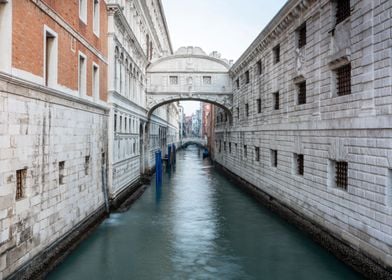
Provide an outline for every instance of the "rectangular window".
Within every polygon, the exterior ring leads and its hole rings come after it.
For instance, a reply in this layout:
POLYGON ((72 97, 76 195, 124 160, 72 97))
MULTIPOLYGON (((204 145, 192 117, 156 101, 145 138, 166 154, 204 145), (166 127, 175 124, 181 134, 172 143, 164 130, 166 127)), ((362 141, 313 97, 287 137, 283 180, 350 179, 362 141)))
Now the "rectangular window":
POLYGON ((279 92, 276 92, 272 94, 273 96, 273 106, 274 110, 279 110, 280 106, 279 99, 279 92))
POLYGON ((337 93, 338 96, 348 95, 351 94, 351 64, 348 64, 337 69, 336 72, 337 93))
POLYGON ((260 98, 256 100, 257 106, 257 112, 260 113, 261 113, 261 99, 260 98))
POLYGON ((328 177, 329 185, 332 187, 339 188, 345 190, 347 190, 348 184, 348 163, 344 161, 341 161, 329 160, 329 172, 328 177))
POLYGON ((84 164, 85 171, 85 175, 89 175, 90 163, 90 156, 86 156, 85 159, 85 166, 84 164))
POLYGON ((240 83, 238 77, 236 80, 236 86, 238 90, 240 87, 240 83))
POLYGON ((211 85, 212 81, 212 80, 211 76, 203 76, 203 84, 206 85, 211 85))
POLYGON ((247 158, 247 145, 244 145, 244 157, 247 158))
POLYGON ((87 23, 87 0, 79 0, 79 16, 80 20, 81 20, 85 23, 87 23))
POLYGON ((119 129, 118 129, 120 133, 123 131, 122 120, 122 116, 120 116, 119 119, 119 129))
POLYGON ((114 114, 114 132, 118 131, 117 130, 117 114, 114 114))
POLYGON ((245 80, 246 84, 249 84, 250 82, 250 74, 249 70, 245 72, 245 80))
POLYGON ((226 141, 224 141, 224 152, 226 152, 226 141))
POLYGON ((271 166, 273 167, 277 167, 278 165, 278 154, 277 150, 271 150, 270 155, 271 153, 271 166))
POLYGON ((294 154, 294 158, 295 170, 296 174, 299 175, 303 176, 304 174, 304 155, 302 154, 294 154))
POLYGON ((233 152, 232 151, 232 146, 230 141, 229 143, 229 153, 233 152))
POLYGON ((16 200, 19 200, 23 198, 25 194, 24 195, 26 185, 27 169, 16 170, 16 200))
POLYGON ((260 160, 260 148, 259 147, 255 147, 255 159, 258 163, 260 160))
POLYGON ((45 62, 44 71, 45 85, 48 86, 52 87, 56 85, 57 83, 57 38, 55 34, 55 33, 45 30, 45 53, 44 64, 45 62))
POLYGON ((336 5, 336 24, 338 24, 342 22, 347 18, 350 17, 351 13, 350 0, 337 0, 335 1, 336 5))
POLYGON ((304 81, 297 84, 297 90, 298 94, 297 99, 298 102, 296 103, 299 105, 306 104, 306 81, 304 81))
POLYGON ((273 63, 276 64, 280 62, 280 45, 277 45, 277 46, 273 48, 273 63))
POLYGON ((239 144, 235 143, 235 153, 238 154, 238 145, 239 144))
POLYGON ((100 28, 100 5, 99 0, 92 0, 93 2, 93 30, 96 36, 97 35, 99 38, 100 28))
POLYGON ((178 83, 178 76, 170 76, 169 81, 170 79, 170 84, 173 85, 177 85, 178 83))
POLYGON ((106 154, 104 153, 101 154, 102 165, 105 165, 106 163, 106 154))
POLYGON ((65 183, 65 161, 61 161, 60 163, 59 161, 59 184, 62 185, 65 183))
POLYGON ((240 111, 238 106, 237 108, 237 117, 239 120, 240 116, 240 111))
POLYGON ((100 89, 99 84, 100 81, 99 76, 99 69, 97 65, 93 65, 92 82, 92 90, 93 96, 95 100, 99 100, 100 92, 99 94, 100 89))
POLYGON ((247 118, 249 115, 249 105, 247 104, 245 104, 245 109, 247 118))
POLYGON ((80 52, 79 57, 78 82, 79 93, 81 97, 82 96, 86 95, 86 57, 82 54, 80 52))
POLYGON ((257 70, 257 74, 260 75, 262 74, 262 63, 260 59, 256 64, 257 70))
POLYGON ((298 38, 298 47, 299 49, 305 46, 307 42, 307 36, 306 27, 306 23, 305 23, 297 30, 298 38))

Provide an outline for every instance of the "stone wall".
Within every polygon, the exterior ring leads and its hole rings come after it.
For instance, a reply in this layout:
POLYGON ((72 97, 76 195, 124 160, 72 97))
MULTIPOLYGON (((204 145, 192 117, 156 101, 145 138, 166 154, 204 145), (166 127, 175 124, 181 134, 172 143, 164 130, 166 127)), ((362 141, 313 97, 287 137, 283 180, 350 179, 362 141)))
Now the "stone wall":
POLYGON ((392 1, 351 0, 351 15, 340 23, 336 23, 336 1, 288 1, 288 2, 231 69, 234 93, 233 108, 233 124, 221 121, 216 127, 215 160, 234 173, 290 207, 310 220, 328 229, 332 234, 385 266, 392 267, 392 125, 392 102, 390 14, 392 10, 392 1), (344 65, 351 65, 351 94, 338 96, 338 72, 344 65), (337 187, 336 176, 338 162, 347 162, 347 188, 337 187), (306 104, 298 103, 299 85, 306 81, 306 104), (306 21, 306 46, 298 47, 299 31, 306 21), (298 170, 298 155, 303 156, 304 162, 303 176, 298 170), (279 62, 275 60, 277 47, 280 47, 279 62), (275 109, 276 97, 275 92, 280 105, 275 109), (274 150, 277 154, 275 167, 274 150))
POLYGON ((104 199, 102 181, 102 165, 106 163, 107 151, 107 116, 105 108, 75 99, 64 94, 46 89, 2 75, 0 79, 0 227, 0 280, 30 260, 44 249, 64 236, 104 205, 104 199), (25 170, 25 176, 21 198, 17 198, 17 170, 25 170))

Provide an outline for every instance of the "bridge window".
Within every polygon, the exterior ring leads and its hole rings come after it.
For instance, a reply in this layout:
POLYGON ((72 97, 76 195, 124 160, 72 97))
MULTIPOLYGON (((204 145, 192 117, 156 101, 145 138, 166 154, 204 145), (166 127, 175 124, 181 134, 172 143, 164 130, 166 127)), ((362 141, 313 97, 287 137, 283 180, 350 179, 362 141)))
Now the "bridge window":
POLYGON ((336 16, 335 14, 336 20, 336 24, 338 24, 342 22, 351 15, 350 0, 337 0, 336 2, 335 0, 336 10, 336 16))
POLYGON ((260 98, 256 100, 257 108, 257 112, 260 113, 261 113, 261 99, 260 98))
POLYGON ((277 45, 277 46, 273 48, 273 60, 274 64, 276 64, 280 62, 280 45, 277 45))
POLYGON ((170 84, 173 85, 177 85, 178 83, 178 76, 170 76, 169 81, 170 79, 170 84))
POLYGON ((306 22, 300 26, 297 31, 298 41, 297 39, 298 48, 300 49, 306 45, 307 41, 306 23, 306 22))
POLYGON ((335 71, 336 75, 337 91, 337 95, 340 96, 347 95, 351 94, 351 64, 349 64, 339 68, 335 71))
POLYGON ((279 110, 280 106, 279 99, 279 92, 276 92, 272 94, 273 96, 273 106, 274 110, 279 110))
POLYGON ((306 81, 304 81, 297 84, 297 104, 299 105, 306 104, 306 81))
POLYGON ((245 80, 246 84, 249 84, 250 82, 250 74, 249 70, 245 72, 245 80))
POLYGON ((299 175, 303 176, 304 174, 304 155, 302 154, 294 154, 294 161, 295 171, 297 175, 299 175))
POLYGON ((23 198, 26 185, 27 169, 16 170, 16 200, 19 200, 23 198))
POLYGON ((278 165, 278 154, 277 150, 273 150, 273 148, 270 152, 271 156, 271 166, 273 167, 277 167, 278 165))
POLYGON ((257 70, 257 74, 260 75, 262 74, 262 63, 260 59, 256 64, 257 70))
POLYGON ((260 148, 259 147, 255 147, 255 159, 258 163, 260 160, 260 148))
POLYGON ((59 161, 59 184, 62 185, 65 183, 65 161, 61 161, 60 163, 59 161))
POLYGON ((212 82, 211 76, 203 76, 203 84, 208 85, 210 85, 212 82))

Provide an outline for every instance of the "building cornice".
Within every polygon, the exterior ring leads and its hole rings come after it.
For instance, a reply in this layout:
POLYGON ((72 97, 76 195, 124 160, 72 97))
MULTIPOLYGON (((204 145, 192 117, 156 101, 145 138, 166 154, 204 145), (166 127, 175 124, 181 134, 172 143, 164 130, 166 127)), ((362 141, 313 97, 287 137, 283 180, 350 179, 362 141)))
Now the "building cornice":
POLYGON ((230 71, 233 76, 238 75, 258 54, 262 52, 270 46, 271 42, 278 38, 282 33, 286 31, 289 26, 297 19, 300 14, 309 9, 309 7, 317 0, 289 0, 281 9, 277 14, 262 31, 247 49, 236 62, 231 68, 230 71))
POLYGON ((170 54, 172 54, 174 53, 173 50, 170 35, 166 18, 163 6, 161 0, 157 0, 159 6, 160 12, 160 13, 162 16, 162 18, 164 25, 169 46, 170 50, 170 54))

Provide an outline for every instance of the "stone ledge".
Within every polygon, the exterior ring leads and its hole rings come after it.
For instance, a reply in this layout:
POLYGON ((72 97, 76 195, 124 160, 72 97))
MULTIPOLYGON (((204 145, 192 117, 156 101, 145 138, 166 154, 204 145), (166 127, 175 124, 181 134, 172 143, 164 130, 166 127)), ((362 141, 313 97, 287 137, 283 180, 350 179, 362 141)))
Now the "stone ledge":
POLYGON ((392 279, 392 267, 387 267, 380 263, 365 252, 357 250, 352 247, 347 243, 336 236, 321 225, 314 222, 308 219, 286 204, 271 196, 232 172, 217 162, 214 163, 218 170, 228 176, 229 180, 234 181, 243 189, 250 194, 264 206, 271 210, 282 218, 294 225, 299 229, 309 235, 313 240, 333 254, 339 259, 364 276, 369 279, 392 279))

